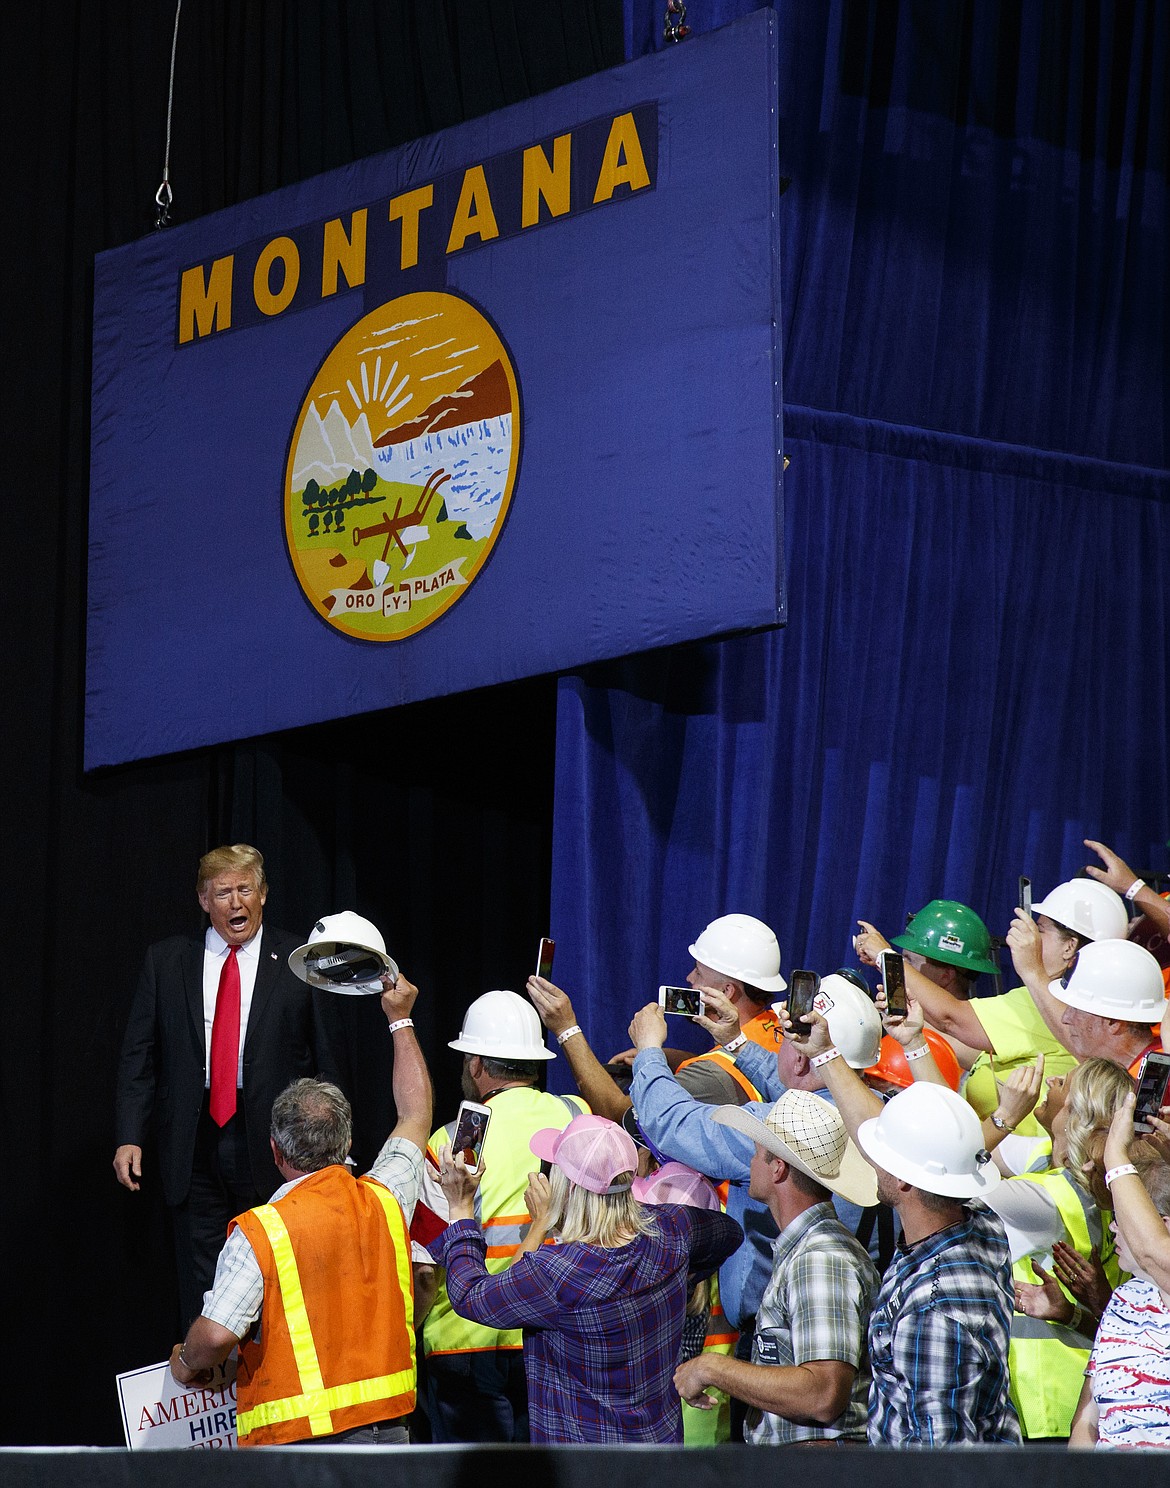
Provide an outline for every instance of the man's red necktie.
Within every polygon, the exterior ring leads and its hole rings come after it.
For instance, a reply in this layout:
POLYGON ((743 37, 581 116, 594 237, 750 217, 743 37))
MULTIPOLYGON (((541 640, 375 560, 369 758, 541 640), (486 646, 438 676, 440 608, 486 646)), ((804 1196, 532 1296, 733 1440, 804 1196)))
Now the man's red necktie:
POLYGON ((222 1126, 235 1115, 237 1104, 237 1074, 240 1036, 241 990, 237 946, 231 945, 222 969, 217 994, 211 1041, 209 1114, 217 1125, 222 1126))

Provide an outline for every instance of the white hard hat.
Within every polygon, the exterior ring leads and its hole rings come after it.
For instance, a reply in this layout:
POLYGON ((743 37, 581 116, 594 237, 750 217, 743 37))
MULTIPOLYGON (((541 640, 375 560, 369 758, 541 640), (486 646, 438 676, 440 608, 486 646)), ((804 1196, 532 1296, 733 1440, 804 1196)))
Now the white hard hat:
POLYGON ((1070 973, 1049 983, 1049 991, 1058 1001, 1077 1009, 1109 1019, 1150 1025, 1160 1022, 1168 1007, 1159 961, 1144 947, 1129 940, 1109 939, 1089 943, 1082 947, 1070 973))
POLYGON ((869 1159, 894 1177, 936 1195, 957 1198, 980 1197, 999 1182, 1001 1175, 985 1149, 979 1119, 972 1107, 959 1094, 941 1085, 917 1082, 893 1096, 879 1115, 860 1124, 856 1141, 869 1159))
POLYGON ((400 969, 386 952, 384 938, 373 923, 350 910, 323 917, 317 921, 307 943, 290 954, 288 964, 293 973, 311 986, 349 995, 368 995, 382 992, 381 976, 387 973, 396 981, 400 969))
POLYGON ((1124 900, 1112 888, 1085 877, 1056 885, 1040 903, 1033 905, 1033 916, 1043 914, 1065 928, 1090 941, 1125 937, 1128 927, 1128 913, 1124 900))
POLYGON ((825 1017, 834 1046, 848 1065, 857 1070, 867 1069, 878 1061, 883 1030, 880 1014, 869 995, 840 973, 834 973, 821 978, 813 1009, 825 1017))
POLYGON ((544 1044, 542 1026, 535 1007, 511 990, 492 990, 477 998, 466 1010, 459 1036, 447 1046, 459 1052, 503 1060, 550 1060, 556 1057, 544 1044))
POLYGON ((736 913, 720 917, 710 923, 688 950, 696 961, 724 975, 746 983, 763 991, 775 992, 785 990, 787 983, 780 974, 781 955, 776 936, 767 925, 752 916, 736 913))

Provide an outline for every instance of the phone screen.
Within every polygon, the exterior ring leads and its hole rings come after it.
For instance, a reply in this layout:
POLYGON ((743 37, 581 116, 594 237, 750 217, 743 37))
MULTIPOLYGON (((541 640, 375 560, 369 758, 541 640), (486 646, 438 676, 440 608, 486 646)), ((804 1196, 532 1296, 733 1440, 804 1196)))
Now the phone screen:
POLYGON ((555 947, 555 940, 546 937, 541 939, 539 943, 537 968, 536 975, 545 980, 551 980, 555 947))
POLYGON ((808 1035, 813 1030, 807 1016, 813 1009, 817 992, 819 988, 820 978, 815 972, 805 969, 797 969, 792 972, 787 999, 787 1012, 795 1032, 802 1036, 808 1035))
POLYGON ((1152 1130, 1147 1118, 1160 1115, 1161 1107, 1167 1103, 1167 1085, 1170 1078, 1170 1054, 1151 1052, 1144 1060, 1140 1070, 1135 1109, 1135 1130, 1146 1132, 1152 1130))
POLYGON ((466 1166, 471 1169, 479 1169, 483 1146, 490 1118, 490 1109, 485 1106, 463 1101, 460 1105, 452 1148, 454 1154, 462 1154, 466 1166))
POLYGON ((659 986, 659 1004, 666 1014, 694 1018, 703 1014, 704 1008, 701 991, 689 986, 659 986))
POLYGON ((1032 911, 1032 887, 1030 878, 1020 875, 1018 883, 1018 906, 1026 915, 1030 915, 1032 911))
POLYGON ((882 952, 880 956, 881 971, 888 1013, 901 1017, 907 1015, 908 1007, 905 978, 905 966, 902 954, 897 951, 888 950, 882 952))

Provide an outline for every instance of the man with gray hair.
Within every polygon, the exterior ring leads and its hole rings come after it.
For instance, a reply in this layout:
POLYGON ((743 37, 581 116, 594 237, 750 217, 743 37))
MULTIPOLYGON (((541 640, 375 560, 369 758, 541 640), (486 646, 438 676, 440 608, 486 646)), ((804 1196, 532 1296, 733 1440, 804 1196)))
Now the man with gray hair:
POLYGON ((430 1078, 409 1017, 418 991, 405 977, 385 975, 381 1002, 394 1040, 393 1096, 399 1120, 367 1176, 355 1180, 346 1165, 352 1133, 350 1105, 335 1084, 303 1077, 287 1087, 273 1103, 270 1128, 271 1155, 284 1182, 270 1201, 235 1218, 199 1315, 172 1354, 170 1369, 179 1384, 198 1384, 239 1345, 237 1433, 240 1445, 395 1444, 407 1441, 406 1419, 414 1408, 416 1384, 414 1313, 409 1227, 416 1203, 433 1105, 430 1078))

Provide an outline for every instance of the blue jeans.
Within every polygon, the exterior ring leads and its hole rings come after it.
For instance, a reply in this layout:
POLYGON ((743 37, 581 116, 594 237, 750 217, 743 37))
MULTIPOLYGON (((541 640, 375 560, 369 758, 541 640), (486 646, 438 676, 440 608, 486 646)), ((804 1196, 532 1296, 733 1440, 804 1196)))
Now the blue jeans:
POLYGON ((427 1356, 427 1407, 433 1442, 441 1444, 488 1442, 519 1443, 529 1442, 527 1389, 522 1350, 491 1350, 427 1356))

